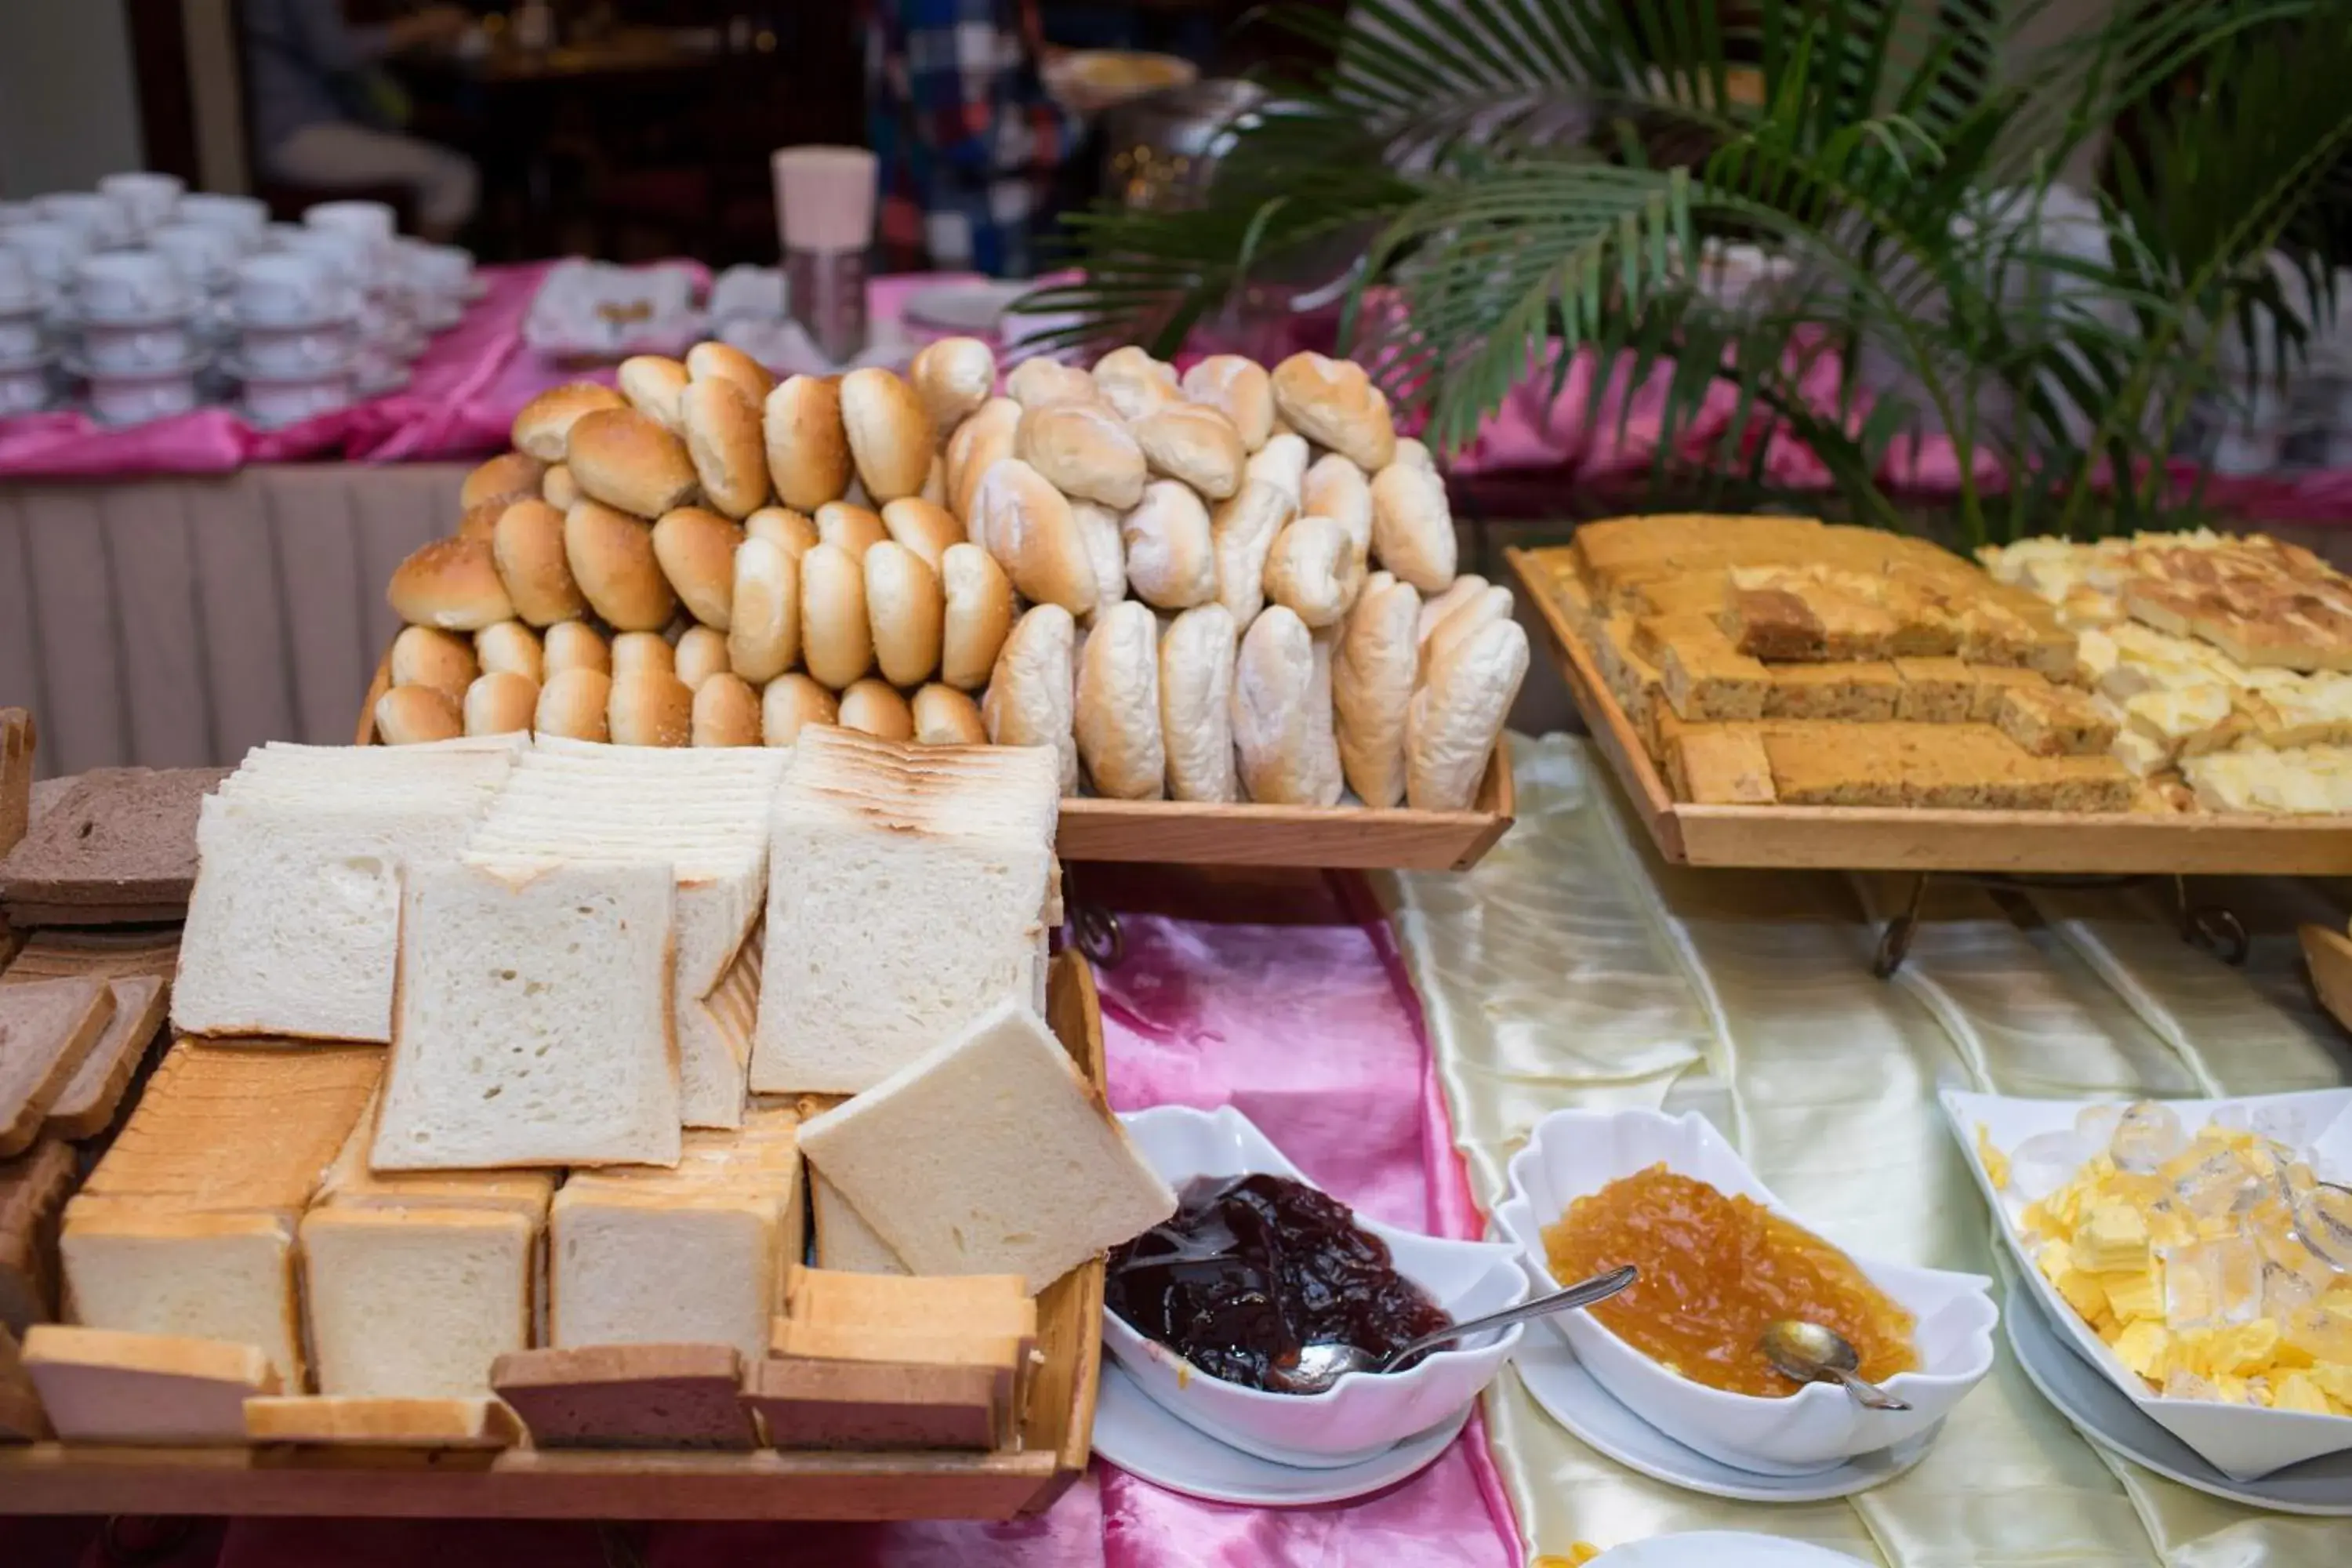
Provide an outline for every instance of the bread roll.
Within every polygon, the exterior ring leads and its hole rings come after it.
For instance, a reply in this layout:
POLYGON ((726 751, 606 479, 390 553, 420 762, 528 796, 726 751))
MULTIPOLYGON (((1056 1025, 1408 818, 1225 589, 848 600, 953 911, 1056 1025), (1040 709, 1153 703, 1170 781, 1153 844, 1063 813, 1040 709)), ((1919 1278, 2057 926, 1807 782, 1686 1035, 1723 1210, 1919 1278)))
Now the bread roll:
POLYGON ((1161 634, 1159 652, 1160 721, 1169 795, 1179 801, 1232 802, 1238 795, 1231 709, 1237 637, 1234 618, 1222 605, 1208 602, 1175 616, 1161 634))
POLYGON ((532 726, 537 733, 602 742, 609 738, 609 709, 613 682, 610 674, 599 669, 576 667, 551 673, 541 691, 532 726))
POLYGON ((1437 464, 1426 445, 1417 438, 1401 437, 1397 439, 1395 461, 1435 472, 1437 464))
POLYGON ((929 679, 938 668, 943 633, 944 600, 938 574, 913 552, 894 542, 885 541, 869 550, 863 560, 864 589, 876 661, 884 679, 897 687, 913 687, 929 679))
POLYGON ((1008 397, 992 398, 954 429, 944 450, 947 503, 952 514, 966 524, 967 537, 978 538, 971 533, 974 497, 984 471, 998 458, 1013 456, 1023 406, 1008 397))
POLYGON ((499 515, 490 541, 495 565, 518 617, 541 627, 578 617, 585 612, 586 601, 574 580, 566 556, 566 516, 544 500, 528 498, 509 503, 499 515))
POLYGON ((1139 503, 1149 475, 1144 455, 1136 438, 1109 409, 1097 405, 1060 405, 1025 411, 1016 432, 1015 454, 1071 500, 1094 500, 1122 512, 1139 503))
POLYGON ((1184 374, 1181 384, 1182 394, 1192 403, 1218 410, 1231 422, 1247 452, 1255 453, 1268 440, 1274 418, 1274 405, 1269 375, 1262 366, 1242 355, 1222 354, 1206 357, 1184 374))
POLYGON ((831 689, 845 690, 872 668, 874 649, 860 561, 837 545, 821 543, 804 554, 800 563, 800 611, 803 664, 811 675, 831 689))
POLYGON ((968 693, 942 684, 933 683, 920 687, 910 702, 915 739, 920 744, 986 744, 988 736, 979 706, 968 693))
POLYGON ((787 507, 766 507, 753 512, 743 523, 747 536, 765 539, 776 544, 794 563, 808 548, 820 542, 819 531, 812 518, 787 507))
POLYGON ((485 673, 499 672, 519 673, 529 678, 535 686, 544 678, 544 652, 539 637, 520 621, 507 621, 483 629, 476 634, 475 644, 480 670, 485 673))
POLYGON ((1456 541, 1444 482, 1434 472, 1405 464, 1391 464, 1379 472, 1371 482, 1373 554, 1380 567, 1426 593, 1439 593, 1452 583, 1456 570, 1456 541))
POLYGON ((1487 623, 1430 658, 1423 679, 1408 705, 1405 741, 1407 805, 1417 810, 1467 810, 1473 804, 1491 752, 1528 667, 1529 652, 1525 629, 1514 619, 1487 623))
POLYGON ((594 500, 584 500, 566 514, 564 533, 566 560, 575 583, 597 615, 617 630, 656 631, 667 624, 677 607, 677 600, 655 552, 652 525, 594 500))
POLYGON ((540 498, 559 511, 566 510, 583 498, 567 465, 559 463, 548 468, 541 481, 540 498))
POLYGON ((674 676, 650 668, 614 677, 608 705, 609 733, 613 744, 682 748, 690 742, 692 731, 693 692, 674 676))
POLYGON ((1420 610, 1416 631, 1417 641, 1425 648, 1428 639, 1438 625, 1454 612, 1484 593, 1489 585, 1485 577, 1473 574, 1466 574, 1458 577, 1441 593, 1426 598, 1420 610))
POLYGON ((840 697, 838 723, 844 728, 859 731, 892 741, 909 742, 915 738, 914 720, 908 700, 886 681, 870 678, 854 682, 840 697))
POLYGON ((682 395, 679 404, 687 447, 703 493, 713 508, 731 518, 741 519, 768 502, 770 483, 760 407, 731 380, 716 378, 692 382, 682 395))
POLYGON ((1005 395, 1025 410, 1062 405, 1100 405, 1101 397, 1097 384, 1087 372, 1041 355, 1027 359, 1013 367, 1005 379, 1005 395))
POLYGON ((562 384, 537 395, 520 410, 511 426, 511 439, 517 449, 545 463, 565 461, 569 432, 577 420, 590 412, 627 407, 626 400, 611 387, 585 382, 562 384))
POLYGON ((889 534, 881 518, 872 510, 845 502, 831 502, 817 509, 814 521, 819 542, 835 545, 860 561, 872 546, 886 540, 889 534))
POLYGON ((949 433, 989 399, 995 384, 996 364, 993 352, 985 342, 971 337, 950 337, 931 342, 917 353, 909 367, 908 377, 935 433, 949 433))
POLYGON ((1077 784, 1077 758, 1074 732, 1074 652, 1076 627, 1070 613, 1057 605, 1042 604, 1026 612, 1005 639, 981 704, 990 742, 1001 745, 1051 745, 1059 758, 1063 795, 1075 795, 1077 784))
POLYGON ((1332 520, 1309 514, 1296 518, 1282 529, 1272 547, 1262 576, 1266 597, 1293 610, 1312 629, 1336 625, 1345 614, 1357 585, 1351 547, 1346 532, 1332 520))
POLYGON ((772 375, 752 357, 729 343, 708 340, 694 346, 686 356, 685 367, 692 383, 720 379, 734 384, 757 408, 776 384, 772 375))
POLYGON ((1216 598, 1232 614, 1237 626, 1252 626, 1264 604, 1264 573, 1274 542, 1293 515, 1294 504, 1283 491, 1265 482, 1250 482, 1236 497, 1217 506, 1210 516, 1217 581, 1216 598))
POLYGON ((698 747, 760 746, 762 737, 762 714, 761 695, 739 677, 721 669, 695 688, 690 718, 690 744, 698 747))
POLYGON ((380 696, 374 709, 375 732, 383 744, 403 745, 454 739, 465 733, 459 701, 437 688, 417 685, 392 687, 380 696))
POLYGON ((709 678, 723 672, 732 672, 727 635, 709 626, 699 625, 688 628, 674 647, 674 674, 691 689, 698 692, 709 678))
POLYGON ((643 672, 674 675, 676 671, 675 647, 662 635, 651 632, 629 632, 617 635, 612 643, 610 673, 617 680, 643 672))
POLYGON ((1149 483, 1142 502, 1121 519, 1121 535, 1128 579, 1137 596, 1160 609, 1177 610, 1206 603, 1216 597, 1217 570, 1209 509, 1189 486, 1169 479, 1149 483))
POLYGON ((1395 438, 1388 401, 1360 364, 1303 352, 1286 359, 1273 370, 1271 379, 1276 411, 1289 426, 1316 443, 1347 456, 1367 473, 1377 473, 1394 460, 1395 438))
POLYGON ((462 512, 453 537, 488 542, 493 538, 497 520, 509 505, 515 504, 514 500, 501 499, 467 509, 462 512))
POLYGON ((927 472, 923 485, 917 497, 901 499, 919 499, 944 510, 947 503, 944 453, 934 454, 927 472))
POLYGON ((891 371, 868 367, 852 371, 842 379, 840 393, 842 415, 856 473, 873 503, 881 504, 919 493, 926 480, 938 441, 921 400, 908 384, 891 371))
POLYGON ((604 636, 582 621, 565 621, 547 627, 543 635, 542 656, 543 681, 562 671, 576 668, 611 673, 611 649, 604 636))
POLYGON ((468 632, 514 617, 514 607, 498 571, 491 545, 479 540, 448 539, 428 542, 408 556, 394 572, 385 594, 391 608, 406 623, 468 632))
POLYGON ((1334 658, 1332 679, 1337 739, 1346 782, 1367 807, 1384 808, 1400 805, 1405 795, 1404 735, 1407 710, 1420 668, 1416 627, 1420 608, 1418 593, 1386 573, 1373 574, 1348 617, 1334 658))
POLYGON ((1247 458, 1239 436, 1223 414, 1206 406, 1177 402, 1150 412, 1133 422, 1132 432, 1152 472, 1183 481, 1212 501, 1228 499, 1240 488, 1247 458))
POLYGON ((761 695, 762 743, 775 748, 794 745, 801 729, 807 724, 833 725, 838 722, 838 706, 834 695, 806 675, 798 672, 782 675, 767 684, 761 695))
POLYGON ((1099 795, 1119 799, 1159 799, 1164 795, 1166 766, 1160 712, 1158 624, 1150 609, 1138 601, 1121 601, 1098 611, 1079 659, 1074 712, 1075 737, 1086 772, 1099 795))
POLYGON ((1001 566, 978 545, 967 542, 951 546, 942 554, 940 572, 944 605, 940 679, 950 686, 971 691, 985 686, 1014 617, 1014 599, 1011 583, 1001 566))
POLYGON ((432 687, 454 698, 461 698, 480 671, 473 644, 464 637, 422 626, 408 626, 394 638, 389 659, 389 679, 394 687, 418 685, 432 687))
POLYGON ((827 502, 843 498, 854 468, 835 382, 805 375, 794 375, 782 382, 765 400, 762 423, 766 452, 773 492, 786 506, 806 513, 827 502))
POLYGON ((548 465, 521 452, 509 452, 486 460, 470 471, 460 486, 459 505, 461 512, 494 501, 506 501, 538 493, 548 465))
POLYGON ((651 519, 693 500, 700 483, 684 442, 648 416, 628 408, 612 408, 588 413, 572 425, 565 460, 576 486, 585 497, 639 518, 651 519))
POLYGON ((1267 442, 1246 461, 1244 482, 1254 480, 1271 484, 1283 492, 1295 510, 1303 505, 1305 474, 1308 465, 1308 446, 1303 438, 1285 432, 1270 437, 1267 442))
POLYGON ((540 683, 524 673, 502 669, 485 674, 473 683, 465 695, 462 710, 463 733, 474 736, 499 735, 531 730, 541 692, 540 683))
POLYGON ((1097 584, 1093 616, 1127 598, 1127 579, 1119 514, 1092 502, 1074 501, 1071 508, 1097 584))
POLYGON ((791 668, 800 652, 800 562, 768 539, 756 536, 746 540, 735 554, 730 627, 728 636, 729 662, 733 672, 756 686, 764 686, 791 668))
POLYGON ((1433 664, 1445 657, 1447 649, 1489 624, 1512 618, 1515 606, 1511 591, 1496 584, 1464 600, 1436 624, 1421 647, 1424 660, 1433 664))
POLYGON ((680 402, 691 378, 685 364, 678 360, 658 355, 635 355, 621 362, 617 373, 618 390, 630 405, 676 434, 683 435, 685 428, 680 402))
POLYGON ((1302 485, 1300 511, 1331 518, 1348 533, 1360 569, 1368 563, 1371 531, 1371 500, 1369 479, 1361 469, 1339 453, 1327 453, 1316 460, 1306 472, 1302 485))
MULTIPOLYGON (((667 580, 689 614, 704 626, 724 632, 730 623, 735 553, 744 541, 744 530, 715 512, 689 506, 665 514, 653 527, 651 538, 656 557, 667 580)), ((730 383, 702 383, 732 393, 730 383)))
POLYGON ((1091 375, 1102 398, 1123 419, 1136 422, 1160 407, 1179 402, 1181 396, 1177 374, 1172 364, 1156 360, 1139 346, 1130 345, 1110 351, 1096 363, 1091 375))
POLYGON ((1327 681, 1318 677, 1315 638, 1303 621, 1284 606, 1274 605, 1259 616, 1242 638, 1236 658, 1232 713, 1240 778, 1248 800, 1266 804, 1328 805, 1338 804, 1343 787, 1327 681))
POLYGON ((1094 607, 1096 588, 1093 568, 1069 502, 1056 488, 1029 464, 1016 458, 998 459, 983 475, 975 498, 970 530, 1004 568, 1014 587, 1031 601, 1057 605, 1076 616, 1094 607))
POLYGON ((912 551, 936 572, 947 547, 965 540, 965 530, 944 507, 919 498, 906 498, 887 503, 882 510, 882 521, 890 538, 912 551))

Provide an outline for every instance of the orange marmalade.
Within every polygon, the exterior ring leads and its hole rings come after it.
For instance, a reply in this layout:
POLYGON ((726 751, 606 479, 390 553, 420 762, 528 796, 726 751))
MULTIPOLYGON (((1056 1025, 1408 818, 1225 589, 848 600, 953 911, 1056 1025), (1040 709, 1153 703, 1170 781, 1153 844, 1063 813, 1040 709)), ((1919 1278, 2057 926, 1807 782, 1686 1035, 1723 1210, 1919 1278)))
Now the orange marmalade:
POLYGON ((1832 1328, 1858 1350, 1861 1375, 1876 1383, 1918 1366, 1912 1316, 1869 1282, 1847 1257, 1821 1238, 1745 1197, 1735 1197, 1658 1164, 1575 1200, 1559 1222, 1542 1232, 1553 1278, 1568 1283, 1630 1263, 1641 1270, 1637 1283, 1590 1310, 1622 1340, 1673 1372, 1717 1389, 1765 1397, 1792 1396, 1801 1386, 1771 1371, 1757 1346, 1768 1323, 1791 1318, 1832 1328))

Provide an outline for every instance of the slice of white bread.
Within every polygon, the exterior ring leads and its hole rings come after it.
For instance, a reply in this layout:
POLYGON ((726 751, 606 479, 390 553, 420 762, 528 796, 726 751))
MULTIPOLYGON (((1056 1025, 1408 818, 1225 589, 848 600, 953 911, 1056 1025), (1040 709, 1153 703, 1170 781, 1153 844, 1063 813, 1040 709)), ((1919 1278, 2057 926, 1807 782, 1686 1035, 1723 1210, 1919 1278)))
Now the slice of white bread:
POLYGON ((66 1209, 59 1243, 65 1279, 65 1315, 80 1325, 138 1333, 225 1341, 253 1347, 264 1356, 285 1386, 302 1387, 305 1370, 299 1331, 294 1265, 294 1224, 283 1215, 162 1212, 142 1200, 84 1196, 75 1198, 66 1209))
POLYGON ((494 867, 452 864, 413 869, 404 879, 394 1037, 370 1163, 385 1171, 627 1163, 674 1163, 679 1152, 678 1075, 672 1009, 674 883, 668 866, 577 866, 503 873, 494 867))
POLYGON ((300 1224, 305 1304, 319 1391, 323 1394, 385 1397, 476 1396, 488 1394, 491 1364, 502 1354, 530 1345, 538 1226, 518 1213, 485 1208, 330 1206, 314 1208, 300 1224))
POLYGON ((340 1396, 283 1397, 254 1397, 243 1407, 245 1437, 250 1443, 342 1447, 495 1450, 515 1446, 522 1437, 520 1423, 503 1403, 493 1397, 372 1398, 340 1396))
POLYGON ((371 1208, 488 1209, 520 1215, 537 1228, 543 1226, 558 1173, 545 1169, 406 1172, 376 1172, 369 1166, 369 1152, 375 1135, 378 1108, 373 1100, 351 1132, 321 1182, 316 1200, 317 1205, 371 1208))
POLYGON ((906 1275, 907 1266, 832 1183, 812 1166, 808 1174, 816 1265, 822 1269, 875 1274, 906 1275))
POLYGON ((1022 1001, 1006 1001, 864 1093, 802 1125, 803 1152, 916 1274, 1013 1273, 1022 1275, 1033 1294, 1079 1263, 1168 1218, 1176 1209, 1176 1194, 1150 1167, 1039 1017, 1022 1001))
POLYGON ((614 1183, 568 1184, 552 1205, 550 1229, 551 1342, 558 1347, 605 1344, 695 1342, 730 1344, 748 1360, 764 1355, 771 1317, 779 1300, 784 1241, 782 1204, 770 1197, 656 1187, 629 1192, 614 1183))
POLYGON ((28 1331, 22 1359, 58 1436, 69 1442, 171 1445, 242 1445, 246 1440, 243 1406, 248 1397, 276 1394, 282 1384, 263 1352, 252 1345, 193 1337, 40 1324, 28 1331))

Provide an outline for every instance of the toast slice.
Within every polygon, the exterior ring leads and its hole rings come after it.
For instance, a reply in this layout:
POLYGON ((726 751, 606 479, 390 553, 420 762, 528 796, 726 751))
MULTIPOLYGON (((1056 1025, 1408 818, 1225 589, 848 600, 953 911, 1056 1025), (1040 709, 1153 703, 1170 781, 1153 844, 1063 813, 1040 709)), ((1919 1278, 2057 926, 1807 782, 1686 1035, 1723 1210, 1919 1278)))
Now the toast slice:
POLYGON ((280 1386, 278 1373, 255 1345, 199 1338, 45 1324, 31 1330, 23 1347, 23 1362, 58 1436, 69 1442, 127 1444, 241 1446, 246 1440, 243 1409, 247 1398, 275 1394, 280 1386))

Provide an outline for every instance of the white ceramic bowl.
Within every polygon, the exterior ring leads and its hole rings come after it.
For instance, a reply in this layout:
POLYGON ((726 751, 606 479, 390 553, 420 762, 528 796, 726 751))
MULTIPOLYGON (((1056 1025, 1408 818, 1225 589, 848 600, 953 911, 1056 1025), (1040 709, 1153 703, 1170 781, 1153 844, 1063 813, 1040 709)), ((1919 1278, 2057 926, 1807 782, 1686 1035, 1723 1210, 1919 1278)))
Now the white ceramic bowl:
MULTIPOLYGON (((1841 1386, 1811 1384, 1787 1397, 1769 1398, 1721 1391, 1680 1376, 1624 1342, 1588 1310, 1570 1311, 1543 1321, 1565 1337, 1580 1363, 1620 1402, 1678 1441, 1724 1463, 1763 1474, 1802 1476, 1912 1438, 1941 1421, 1992 1366, 1998 1312, 1984 1277, 1921 1268, 1851 1252, 1847 1255, 1873 1284, 1915 1316, 1921 1369, 1885 1380, 1886 1390, 1913 1406, 1908 1412, 1864 1411, 1841 1386)), ((1508 1166, 1509 1190, 1495 1218, 1543 1291, 1554 1289, 1540 1231, 1559 1219, 1571 1201, 1655 1164, 1706 1182, 1727 1194, 1744 1195, 1801 1225, 1763 1185, 1704 1117, 1694 1113, 1676 1118, 1654 1111, 1564 1111, 1546 1117, 1508 1166)))
MULTIPOLYGON (((1319 1395, 1272 1394, 1212 1377, 1168 1348, 1145 1337, 1106 1307, 1103 1315, 1104 1343, 1150 1399, 1189 1424, 1235 1448, 1276 1462, 1309 1468, 1335 1468, 1359 1463, 1455 1415, 1492 1380, 1524 1331, 1517 1325, 1465 1347, 1434 1351, 1411 1370, 1392 1374, 1349 1373, 1319 1395)), ((1181 1107, 1161 1107, 1121 1117, 1128 1132, 1160 1176, 1181 1191, 1193 1177, 1271 1173, 1304 1182, 1305 1178, 1244 1116, 1229 1107, 1210 1113, 1181 1107)), ((1525 1301, 1529 1289, 1513 1248, 1499 1244, 1436 1238, 1397 1229, 1359 1214, 1358 1223, 1386 1244, 1400 1275, 1420 1286, 1457 1322, 1525 1301)))

